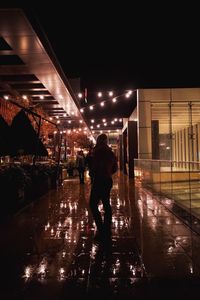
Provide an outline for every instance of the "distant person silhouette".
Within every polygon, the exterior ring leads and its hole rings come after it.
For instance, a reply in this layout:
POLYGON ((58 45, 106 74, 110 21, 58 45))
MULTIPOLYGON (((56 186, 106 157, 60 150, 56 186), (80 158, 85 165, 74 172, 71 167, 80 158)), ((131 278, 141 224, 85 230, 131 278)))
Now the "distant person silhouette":
POLYGON ((79 174, 79 176, 80 184, 84 184, 84 180, 85 164, 85 158, 84 154, 82 150, 81 150, 77 153, 76 160, 76 166, 78 170, 79 174))
POLYGON ((93 154, 91 166, 91 170, 93 178, 93 183, 91 188, 90 201, 90 207, 97 229, 97 233, 95 237, 96 241, 103 241, 107 238, 111 238, 112 213, 110 202, 110 193, 113 183, 112 179, 112 175, 117 171, 118 167, 117 163, 117 159, 114 153, 111 148, 107 144, 107 134, 102 134, 97 137, 96 145, 93 150, 93 154), (98 208, 100 200, 101 200, 103 205, 104 211, 104 218, 102 219, 101 213, 98 208))
POLYGON ((93 153, 93 149, 91 146, 86 156, 85 161, 85 165, 88 169, 90 178, 91 185, 93 182, 92 170, 92 163, 93 153))

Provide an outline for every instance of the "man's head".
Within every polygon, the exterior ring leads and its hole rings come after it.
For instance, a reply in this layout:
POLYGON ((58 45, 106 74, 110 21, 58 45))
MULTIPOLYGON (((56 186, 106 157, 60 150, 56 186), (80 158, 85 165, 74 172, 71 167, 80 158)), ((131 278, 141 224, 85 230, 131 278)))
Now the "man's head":
POLYGON ((105 134, 100 134, 97 138, 96 144, 97 142, 98 146, 100 144, 107 144, 107 135, 105 134))

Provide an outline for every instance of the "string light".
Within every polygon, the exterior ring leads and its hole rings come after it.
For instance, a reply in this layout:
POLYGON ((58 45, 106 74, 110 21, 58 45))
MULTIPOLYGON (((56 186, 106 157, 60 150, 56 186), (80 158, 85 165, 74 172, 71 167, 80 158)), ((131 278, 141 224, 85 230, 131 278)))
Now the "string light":
MULTIPOLYGON (((122 94, 118 95, 117 94, 114 98, 102 101, 100 103, 96 103, 88 106, 83 106, 85 107, 80 108, 80 112, 83 113, 84 113, 84 112, 89 106, 89 110, 94 110, 94 107, 100 105, 102 107, 104 107, 106 103, 107 102, 111 100, 112 100, 113 103, 116 103, 118 99, 119 98, 125 96, 127 98, 132 97, 130 96, 134 93, 132 92, 137 90, 129 90, 127 91, 122 94)), ((109 91, 108 93, 109 97, 112 97, 114 95, 113 91, 109 91)), ((103 93, 102 92, 98 92, 97 95, 100 99, 103 95, 103 93)))
MULTIPOLYGON (((97 103, 87 106, 81 107, 79 112, 84 113, 85 110, 89 108, 90 111, 94 110, 94 108, 98 105, 102 106, 100 107, 105 107, 106 102, 110 101, 111 99, 112 103, 116 103, 118 98, 124 96, 128 98, 132 95, 133 91, 129 90, 119 95, 115 95, 117 94, 112 91, 105 92, 103 93, 99 91, 97 94, 98 98, 103 98, 106 94, 109 99, 101 101, 97 103)), ((48 119, 51 121, 56 118, 56 124, 61 124, 62 120, 63 121, 62 117, 67 118, 71 116, 65 112, 63 114, 59 114, 50 116, 48 119)), ((108 124, 112 124, 113 126, 117 121, 122 123, 122 119, 117 120, 116 118, 111 121, 106 121, 106 119, 102 119, 103 123, 104 124, 96 124, 95 126, 91 126, 90 128, 93 129, 94 127, 99 128, 103 126, 104 127, 108 126, 108 124)), ((71 115, 72 119, 63 120, 66 121, 69 125, 73 122, 77 122, 77 118, 73 120, 73 116, 75 115, 74 111, 71 111, 71 115)), ((78 98, 83 99, 83 95, 87 96, 86 95, 86 93, 78 93, 78 98)), ((85 120, 79 120, 79 124, 85 123, 85 120)), ((9 96, 8 95, 4 95, 4 99, 8 100, 9 96)), ((94 125, 95 121, 94 119, 90 119, 91 123, 94 123, 91 125, 94 125)), ((22 97, 23 99, 27 99, 27 95, 23 95, 22 97)), ((41 95, 39 97, 42 101, 44 97, 45 96, 41 95)), ((62 98, 61 94, 60 96, 59 94, 59 98, 62 98)), ((84 130, 88 129, 86 126, 84 130)), ((97 123, 100 122, 96 120, 97 123)), ((81 131, 80 128, 79 131, 81 131)), ((69 133, 69 131, 66 132, 69 133)))
POLYGON ((98 97, 102 97, 102 92, 98 92, 98 97))

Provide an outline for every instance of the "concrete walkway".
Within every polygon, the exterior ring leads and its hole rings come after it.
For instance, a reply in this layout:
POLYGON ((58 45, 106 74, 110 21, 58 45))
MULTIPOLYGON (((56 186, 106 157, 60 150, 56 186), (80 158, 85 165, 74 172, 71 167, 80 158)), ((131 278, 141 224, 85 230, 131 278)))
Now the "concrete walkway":
POLYGON ((78 178, 66 179, 58 190, 53 190, 24 209, 4 224, 1 224, 0 232, 1 236, 0 244, 1 254, 1 286, 0 293, 1 299, 57 300, 68 299, 183 299, 193 299, 195 294, 200 292, 199 268, 200 264, 200 243, 199 236, 195 235, 160 203, 146 190, 142 188, 139 181, 135 183, 119 172, 114 178, 114 183, 111 195, 111 200, 113 211, 112 236, 112 243, 111 248, 94 242, 95 226, 88 205, 90 186, 88 177, 85 184, 80 185, 78 178))

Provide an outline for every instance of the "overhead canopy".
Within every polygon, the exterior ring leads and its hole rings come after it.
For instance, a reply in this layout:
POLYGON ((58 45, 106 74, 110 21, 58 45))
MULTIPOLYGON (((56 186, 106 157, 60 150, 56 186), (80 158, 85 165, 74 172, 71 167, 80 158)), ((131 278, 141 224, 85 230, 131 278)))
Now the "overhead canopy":
MULTIPOLYGON (((35 18, 31 17, 21 9, 13 9, 0 9, 0 97, 8 96, 15 99, 27 96, 31 101, 33 105, 40 106, 49 117, 54 117, 58 116, 64 127, 69 128, 80 127, 79 121, 82 117, 79 111, 79 102, 70 85, 56 57, 46 36, 35 18), (69 124, 68 120, 72 121, 69 124)), ((85 128, 84 121, 81 125, 85 128)))
POLYGON ((37 133, 34 129, 32 125, 30 120, 24 110, 21 110, 14 118, 11 125, 11 129, 13 141, 13 150, 12 155, 25 155, 29 154, 43 156, 48 156, 48 153, 44 145, 38 137, 37 133))

